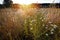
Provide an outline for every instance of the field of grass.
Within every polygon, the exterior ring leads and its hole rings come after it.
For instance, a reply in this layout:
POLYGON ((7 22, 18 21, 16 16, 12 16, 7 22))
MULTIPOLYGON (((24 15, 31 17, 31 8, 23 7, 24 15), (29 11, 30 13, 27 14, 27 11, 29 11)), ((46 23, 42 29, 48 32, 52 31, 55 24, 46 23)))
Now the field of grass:
POLYGON ((10 8, 6 8, 4 9, 0 9, 0 40, 60 40, 60 9, 58 8, 37 8, 39 9, 35 8, 29 8, 15 9, 10 8))

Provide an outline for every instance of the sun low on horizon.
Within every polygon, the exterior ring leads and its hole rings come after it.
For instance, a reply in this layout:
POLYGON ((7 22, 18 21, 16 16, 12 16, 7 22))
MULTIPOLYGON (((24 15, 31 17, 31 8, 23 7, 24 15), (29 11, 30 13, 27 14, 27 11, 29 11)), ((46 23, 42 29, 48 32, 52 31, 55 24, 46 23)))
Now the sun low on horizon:
MULTIPOLYGON (((22 4, 26 4, 26 5, 34 3, 53 3, 53 2, 54 1, 54 3, 59 3, 60 3, 60 0, 16 0, 11 0, 14 2, 12 3, 22 4)), ((0 0, 0 4, 3 4, 3 1, 5 0, 0 0)))
POLYGON ((36 3, 36 0, 11 0, 15 3, 27 5, 34 3, 36 3))

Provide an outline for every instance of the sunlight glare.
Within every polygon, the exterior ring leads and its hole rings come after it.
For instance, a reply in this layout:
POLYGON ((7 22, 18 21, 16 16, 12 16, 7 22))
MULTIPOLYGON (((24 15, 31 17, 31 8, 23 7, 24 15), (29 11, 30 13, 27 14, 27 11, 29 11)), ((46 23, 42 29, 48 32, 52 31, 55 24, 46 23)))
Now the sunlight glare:
POLYGON ((22 5, 27 5, 37 2, 34 0, 12 0, 16 3, 18 3, 22 5))

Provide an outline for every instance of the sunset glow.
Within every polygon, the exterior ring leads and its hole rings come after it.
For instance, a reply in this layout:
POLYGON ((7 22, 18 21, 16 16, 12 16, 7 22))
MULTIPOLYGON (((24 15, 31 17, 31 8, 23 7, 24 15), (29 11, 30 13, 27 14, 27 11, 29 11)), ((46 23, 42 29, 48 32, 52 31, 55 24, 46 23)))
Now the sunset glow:
POLYGON ((36 3, 36 0, 12 0, 16 3, 27 5, 34 3, 36 3))

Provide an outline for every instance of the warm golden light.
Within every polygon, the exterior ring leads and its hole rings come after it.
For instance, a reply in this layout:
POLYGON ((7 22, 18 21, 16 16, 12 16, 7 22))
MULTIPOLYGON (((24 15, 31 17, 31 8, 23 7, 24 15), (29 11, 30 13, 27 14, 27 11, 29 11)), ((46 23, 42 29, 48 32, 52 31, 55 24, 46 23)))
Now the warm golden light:
POLYGON ((28 5, 32 3, 32 1, 24 0, 23 1, 21 0, 20 3, 20 4, 24 5, 22 4, 27 5, 28 5))
POLYGON ((37 2, 34 0, 12 0, 16 3, 18 3, 22 5, 27 5, 37 2))
POLYGON ((32 3, 30 2, 20 2, 20 4, 24 5, 28 5, 32 3))

